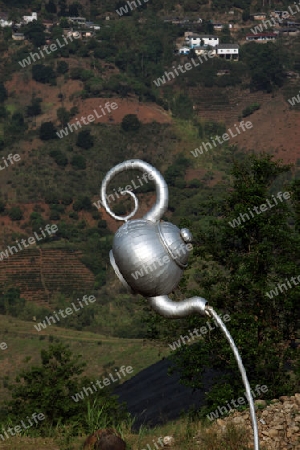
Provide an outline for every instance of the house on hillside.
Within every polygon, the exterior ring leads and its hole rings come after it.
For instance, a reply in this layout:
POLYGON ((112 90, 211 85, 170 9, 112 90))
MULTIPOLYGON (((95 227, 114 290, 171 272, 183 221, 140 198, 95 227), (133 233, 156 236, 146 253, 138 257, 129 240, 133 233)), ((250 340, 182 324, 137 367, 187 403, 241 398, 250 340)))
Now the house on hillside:
POLYGON ((179 47, 178 53, 181 55, 188 55, 190 52, 190 48, 188 47, 181 47, 180 49, 179 47))
POLYGON ((0 25, 2 28, 7 27, 11 27, 12 25, 12 21, 4 20, 5 19, 0 19, 0 25))
POLYGON ((86 18, 82 17, 68 17, 67 20, 73 24, 82 25, 86 25, 86 18))
POLYGON ((12 39, 17 41, 21 41, 25 40, 25 37, 23 33, 18 33, 18 32, 16 33, 12 33, 12 39))
POLYGON ((273 33, 271 32, 269 33, 264 33, 250 34, 246 35, 246 41, 255 41, 261 43, 263 43, 271 41, 275 41, 277 38, 277 33, 273 33))
POLYGON ((224 59, 233 60, 237 61, 239 58, 239 45, 237 44, 219 44, 216 48, 216 52, 217 56, 224 59))
POLYGON ((191 37, 189 38, 189 42, 190 48, 198 47, 204 44, 205 45, 209 45, 213 47, 217 47, 215 46, 219 45, 219 39, 217 36, 209 35, 199 35, 196 37, 191 37))
POLYGON ((35 12, 31 12, 33 13, 29 16, 23 16, 23 22, 26 24, 30 23, 36 20, 37 20, 37 13, 35 12))
POLYGON ((263 12, 258 12, 260 13, 255 13, 250 15, 250 17, 254 20, 261 21, 266 19, 267 15, 267 14, 263 12))

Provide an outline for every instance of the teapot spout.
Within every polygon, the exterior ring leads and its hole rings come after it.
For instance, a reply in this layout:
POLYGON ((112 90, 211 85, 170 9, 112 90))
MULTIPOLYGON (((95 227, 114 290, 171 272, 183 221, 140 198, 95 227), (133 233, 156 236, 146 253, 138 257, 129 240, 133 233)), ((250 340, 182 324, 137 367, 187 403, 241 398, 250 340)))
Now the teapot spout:
POLYGON ((162 296, 150 297, 147 298, 152 308, 159 314, 167 318, 180 318, 185 317, 193 313, 198 313, 204 316, 209 316, 209 311, 207 310, 208 302, 206 299, 199 297, 195 297, 189 298, 179 302, 175 302, 170 299, 167 295, 160 295, 162 296))

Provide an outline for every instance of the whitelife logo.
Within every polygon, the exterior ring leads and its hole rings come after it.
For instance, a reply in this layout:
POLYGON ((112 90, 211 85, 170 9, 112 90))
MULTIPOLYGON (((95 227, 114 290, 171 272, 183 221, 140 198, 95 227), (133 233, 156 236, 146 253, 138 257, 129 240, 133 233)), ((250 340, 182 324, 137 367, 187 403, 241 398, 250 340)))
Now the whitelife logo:
MULTIPOLYGON (((106 386, 110 385, 111 383, 110 379, 114 382, 115 382, 122 379, 121 373, 124 377, 126 377, 126 373, 128 374, 132 373, 133 369, 131 365, 126 367, 123 365, 119 370, 115 369, 116 374, 118 378, 115 379, 112 373, 108 374, 109 378, 105 376, 102 380, 104 387, 99 379, 98 381, 97 379, 96 383, 99 388, 102 389, 106 386)), ((82 391, 78 393, 77 393, 71 398, 76 402, 80 401, 78 400, 83 400, 85 396, 89 396, 90 392, 92 394, 98 390, 94 383, 93 382, 89 383, 92 385, 93 389, 90 387, 84 387, 82 391)))
POLYGON ((265 31, 269 28, 277 25, 277 23, 281 23, 285 20, 281 20, 284 19, 286 19, 300 12, 300 9, 297 4, 294 3, 295 7, 296 7, 297 11, 293 11, 290 5, 288 8, 289 12, 288 11, 284 11, 281 19, 279 17, 275 18, 273 18, 270 20, 265 20, 261 22, 262 23, 258 25, 253 28, 250 29, 253 34, 257 34, 263 32, 265 27, 265 31))
MULTIPOLYGON (((34 237, 29 237, 28 239, 28 243, 29 245, 26 244, 26 240, 25 239, 21 239, 21 244, 17 239, 16 244, 18 245, 19 251, 16 246, 9 246, 8 245, 7 250, 0 252, 0 261, 3 261, 4 258, 8 258, 9 257, 8 250, 12 256, 14 254, 13 249, 15 253, 17 253, 30 245, 32 245, 36 243, 36 241, 39 241, 48 236, 44 232, 40 226, 42 237, 38 237, 40 236, 35 232, 34 233, 34 237), (23 244, 23 249, 22 247, 23 244)), ((45 231, 47 231, 50 237, 53 232, 53 234, 57 232, 58 228, 56 225, 51 225, 47 224, 45 228, 45 231)))
MULTIPOLYGON (((230 128, 226 131, 229 133, 224 133, 221 138, 220 136, 216 135, 217 136, 211 138, 211 139, 215 148, 217 145, 215 141, 216 141, 221 145, 226 141, 231 140, 229 139, 235 137, 239 134, 241 134, 240 127, 243 132, 247 131, 245 130, 247 129, 251 129, 254 125, 249 121, 246 122, 242 121, 239 123, 239 127, 235 124, 234 123, 235 130, 238 134, 233 134, 231 128, 230 128)), ((202 154, 203 154, 203 148, 207 151, 213 149, 212 145, 209 141, 205 143, 202 143, 199 147, 194 150, 191 150, 191 154, 192 153, 194 157, 196 157, 202 154), (208 146, 209 148, 206 147, 208 146)))
MULTIPOLYGON (((78 121, 78 117, 74 120, 78 122, 72 123, 73 124, 68 123, 68 126, 63 129, 59 130, 61 131, 56 132, 57 135, 60 139, 69 134, 69 130, 70 132, 77 131, 78 129, 78 125, 81 129, 82 126, 79 120, 81 120, 85 126, 86 125, 95 121, 95 118, 99 118, 103 117, 102 114, 99 115, 96 110, 92 110, 95 114, 95 116, 91 114, 87 116, 82 116, 78 121), (87 118, 87 123, 86 121, 87 118)), ((106 102, 104 108, 106 108, 109 114, 110 112, 111 114, 111 110, 116 110, 118 107, 117 103, 113 102, 112 103, 108 102, 106 102)), ((99 107, 105 117, 106 114, 101 105, 99 107)))
POLYGON ((64 310, 60 309, 56 314, 56 311, 53 312, 53 315, 49 316, 46 316, 44 321, 34 325, 34 328, 39 332, 44 329, 53 324, 58 323, 56 322, 61 320, 58 316, 58 313, 60 314, 62 318, 66 318, 67 316, 72 315, 74 311, 76 312, 88 305, 90 304, 88 303, 94 303, 96 300, 95 296, 91 295, 91 296, 84 295, 81 302, 78 297, 78 304, 81 308, 76 308, 76 306, 73 301, 70 306, 71 306, 73 307, 68 307, 64 310), (85 303, 85 305, 82 304, 85 303), (63 314, 65 313, 66 315, 63 314), (56 318, 57 320, 54 319, 56 318))
MULTIPOLYGON (((261 204, 258 208, 257 206, 253 207, 254 212, 258 215, 272 208, 277 205, 278 205, 278 201, 273 194, 272 197, 274 204, 270 203, 269 199, 265 199, 267 204, 261 204)), ((250 220, 248 213, 240 213, 238 218, 233 219, 233 221, 227 223, 233 228, 234 228, 241 225, 241 218, 244 223, 246 220, 250 220)), ((290 193, 288 192, 278 192, 276 197, 282 202, 289 199, 290 197, 290 193)), ((251 218, 255 217, 255 216, 249 207, 248 210, 251 216, 251 218)))
POLYGON ((294 283, 294 286, 291 285, 291 284, 288 279, 288 278, 285 279, 286 283, 287 284, 283 283, 282 284, 278 283, 276 288, 274 290, 270 290, 266 295, 271 299, 279 294, 278 288, 279 289, 281 294, 283 291, 282 287, 284 287, 287 292, 288 288, 292 288, 299 285, 300 281, 300 275, 297 277, 292 277, 291 276, 290 281, 294 283), (299 283, 297 283, 296 279, 297 281, 298 279, 299 283))
MULTIPOLYGON (((299 104, 300 102, 300 94, 299 94, 295 97, 291 97, 293 98, 286 100, 289 102, 291 106, 295 106, 295 104, 299 104)), ((300 93, 300 90, 299 91, 300 93)))
MULTIPOLYGON (((129 5, 131 11, 136 8, 138 7, 135 1, 129 2, 131 1, 126 1, 127 5, 125 5, 117 10, 116 11, 119 16, 121 16, 128 13, 129 12, 127 4, 128 5, 129 5), (135 6, 133 7, 132 8, 132 3, 135 6)), ((137 1, 139 4, 139 6, 142 6, 142 2, 141 4, 140 0, 137 0, 137 1)), ((144 3, 146 3, 150 0, 143 0, 144 3)))
MULTIPOLYGON (((36 53, 30 52, 30 56, 26 58, 19 62, 19 63, 23 69, 24 68, 29 65, 36 61, 36 57, 39 61, 41 58, 45 58, 43 51, 45 51, 47 55, 51 54, 53 52, 58 50, 58 47, 53 43, 49 46, 47 45, 42 48, 38 47, 39 53, 36 53), (48 51, 48 47, 50 47, 50 51, 48 51)), ((68 36, 69 37, 71 43, 73 41, 73 37, 77 40, 80 36, 80 32, 76 32, 72 35, 68 36), (77 33, 76 35, 74 34, 77 33)), ((63 46, 70 44, 64 36, 62 36, 66 44, 61 45, 61 43, 58 38, 56 41, 59 47, 60 48, 65 47, 63 46)))

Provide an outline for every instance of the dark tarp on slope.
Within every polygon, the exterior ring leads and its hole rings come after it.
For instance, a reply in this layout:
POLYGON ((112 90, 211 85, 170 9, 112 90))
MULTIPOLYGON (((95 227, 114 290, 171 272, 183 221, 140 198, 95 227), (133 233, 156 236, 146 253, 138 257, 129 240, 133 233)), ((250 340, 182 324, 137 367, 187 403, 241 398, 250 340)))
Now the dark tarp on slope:
POLYGON ((197 409, 204 404, 204 399, 205 393, 211 386, 214 378, 218 373, 212 369, 208 369, 204 372, 202 381, 205 388, 193 392, 193 389, 179 384, 179 374, 168 375, 167 372, 172 363, 167 359, 163 359, 143 370, 129 380, 118 386, 113 393, 119 396, 119 401, 127 403, 128 410, 136 419, 133 428, 138 428, 143 424, 151 427, 179 418, 182 412, 186 412, 194 405, 197 409))

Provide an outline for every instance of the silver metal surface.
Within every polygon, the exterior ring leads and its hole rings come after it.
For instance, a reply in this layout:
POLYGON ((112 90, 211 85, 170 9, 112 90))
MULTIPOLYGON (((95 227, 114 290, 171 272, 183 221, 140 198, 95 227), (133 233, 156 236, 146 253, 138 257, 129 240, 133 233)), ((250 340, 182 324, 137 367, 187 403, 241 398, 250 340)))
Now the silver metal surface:
MULTIPOLYGON (((101 192, 100 192, 102 203, 109 214, 117 220, 127 220, 135 215, 135 211, 131 212, 128 216, 124 217, 115 215, 109 207, 106 198, 106 192, 109 182, 119 173, 130 170, 138 169, 149 174, 152 178, 156 186, 156 190, 157 200, 155 204, 143 218, 156 223, 161 218, 168 207, 168 188, 166 183, 159 171, 149 164, 141 160, 129 160, 119 164, 110 170, 105 177, 102 183, 101 192)), ((136 199, 137 204, 139 203, 134 193, 131 193, 131 196, 136 199)))

